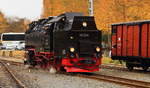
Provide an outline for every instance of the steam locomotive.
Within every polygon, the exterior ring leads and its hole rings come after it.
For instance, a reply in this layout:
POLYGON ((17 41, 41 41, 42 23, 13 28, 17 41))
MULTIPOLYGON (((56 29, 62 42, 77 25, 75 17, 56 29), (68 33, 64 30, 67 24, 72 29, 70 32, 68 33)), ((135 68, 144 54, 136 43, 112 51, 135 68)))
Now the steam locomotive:
POLYGON ((73 72, 90 72, 97 71, 99 70, 99 66, 101 63, 101 31, 98 30, 95 23, 94 17, 90 16, 83 16, 82 13, 70 12, 66 13, 65 13, 58 16, 49 17, 45 19, 41 19, 37 21, 33 21, 29 26, 28 30, 26 32, 25 37, 25 41, 26 45, 25 46, 27 59, 25 60, 25 64, 27 64, 33 67, 39 67, 50 70, 52 72, 60 71, 73 72))

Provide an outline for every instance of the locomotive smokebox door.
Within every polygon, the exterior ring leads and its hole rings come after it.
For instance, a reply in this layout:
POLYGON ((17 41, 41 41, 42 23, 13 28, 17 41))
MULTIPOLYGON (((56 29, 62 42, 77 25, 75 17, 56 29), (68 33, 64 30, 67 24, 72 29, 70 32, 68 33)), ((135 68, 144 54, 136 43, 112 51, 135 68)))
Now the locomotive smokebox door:
POLYGON ((61 53, 64 52, 64 48, 67 53, 70 47, 74 47, 76 52, 80 54, 78 55, 87 56, 85 55, 91 56, 95 51, 95 47, 97 46, 101 47, 101 32, 97 30, 94 18, 95 17, 83 16, 81 14, 67 13, 63 19, 56 23, 56 28, 55 28, 53 33, 54 37, 53 36, 54 44, 54 51, 56 55, 61 56, 65 53, 61 53))

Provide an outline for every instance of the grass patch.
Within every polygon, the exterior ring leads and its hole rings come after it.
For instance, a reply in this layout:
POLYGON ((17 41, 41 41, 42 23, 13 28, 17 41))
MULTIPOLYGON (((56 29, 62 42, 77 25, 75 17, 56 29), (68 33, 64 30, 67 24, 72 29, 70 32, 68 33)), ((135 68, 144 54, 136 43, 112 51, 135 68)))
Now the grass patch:
POLYGON ((103 57, 102 60, 103 65, 104 64, 108 64, 112 62, 112 59, 109 57, 103 57))
POLYGON ((103 57, 102 60, 102 64, 111 64, 120 65, 124 65, 125 67, 125 62, 124 61, 114 60, 113 60, 109 57, 103 57))

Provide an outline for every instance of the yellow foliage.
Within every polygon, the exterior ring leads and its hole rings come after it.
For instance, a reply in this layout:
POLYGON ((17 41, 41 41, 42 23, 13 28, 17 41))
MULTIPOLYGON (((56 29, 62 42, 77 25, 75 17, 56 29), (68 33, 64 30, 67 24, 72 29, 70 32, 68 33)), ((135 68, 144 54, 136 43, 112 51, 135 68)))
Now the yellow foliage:
POLYGON ((6 19, 5 19, 3 14, 0 12, 0 33, 4 32, 7 26, 6 19))
POLYGON ((43 2, 44 6, 43 4, 44 8, 43 11, 43 15, 41 16, 45 17, 52 16, 56 16, 63 13, 68 12, 81 12, 85 14, 86 15, 88 15, 88 11, 87 7, 88 9, 88 4, 86 0, 44 0, 43 2))
MULTIPOLYGON (((96 22, 98 29, 101 29, 106 30, 110 29, 112 23, 124 22, 131 21, 142 20, 146 20, 150 19, 150 0, 93 0, 94 2, 94 14, 96 22)), ((43 7, 44 5, 43 12, 43 17, 54 16, 56 16, 62 13, 67 12, 81 12, 85 14, 86 15, 88 15, 88 0, 44 0, 43 7)))

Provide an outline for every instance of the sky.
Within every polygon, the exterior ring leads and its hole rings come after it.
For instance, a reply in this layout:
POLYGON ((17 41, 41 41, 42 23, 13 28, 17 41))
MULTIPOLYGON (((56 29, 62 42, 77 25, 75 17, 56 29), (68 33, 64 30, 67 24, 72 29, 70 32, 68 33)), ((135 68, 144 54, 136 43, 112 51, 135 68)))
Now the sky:
POLYGON ((26 18, 32 20, 36 19, 40 17, 42 12, 42 1, 44 0, 0 0, 0 11, 1 11, 7 16, 17 17, 22 18, 26 18))

